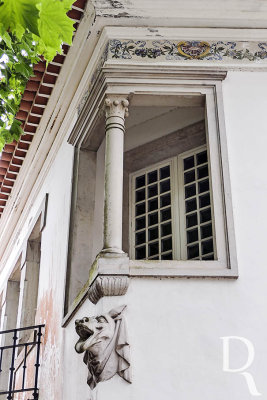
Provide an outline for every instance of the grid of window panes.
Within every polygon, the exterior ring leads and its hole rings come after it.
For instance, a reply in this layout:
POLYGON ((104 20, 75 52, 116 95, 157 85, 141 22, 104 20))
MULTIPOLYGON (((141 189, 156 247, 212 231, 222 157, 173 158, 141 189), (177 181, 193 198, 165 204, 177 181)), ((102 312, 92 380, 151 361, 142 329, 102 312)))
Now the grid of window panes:
POLYGON ((168 164, 143 173, 135 177, 134 183, 135 211, 134 215, 135 233, 134 245, 135 251, 135 259, 139 259, 160 260, 173 259, 172 246, 172 228, 171 195, 170 164, 168 164))
POLYGON ((207 156, 207 150, 198 152, 183 159, 183 169, 185 209, 187 259, 208 260, 214 260, 214 243, 212 218, 211 199, 208 161, 207 156))

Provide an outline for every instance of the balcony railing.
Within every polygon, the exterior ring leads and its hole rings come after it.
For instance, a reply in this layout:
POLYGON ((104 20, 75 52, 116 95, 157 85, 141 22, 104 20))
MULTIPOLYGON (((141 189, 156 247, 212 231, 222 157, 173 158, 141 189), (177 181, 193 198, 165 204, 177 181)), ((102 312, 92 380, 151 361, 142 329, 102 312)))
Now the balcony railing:
POLYGON ((0 331, 0 335, 5 335, 5 345, 0 347, 0 377, 1 386, 5 384, 5 387, 0 389, 0 399, 3 399, 5 394, 7 400, 13 400, 17 398, 16 395, 22 392, 29 392, 29 394, 33 400, 39 400, 38 378, 41 340, 43 334, 42 329, 46 325, 36 325, 38 326, 33 326, 9 330, 0 331), (31 352, 30 363, 30 379, 27 379, 27 362, 31 352), (19 370, 17 364, 18 357, 20 359, 19 366, 19 370), (19 372, 19 379, 16 379, 18 370, 19 372), (6 374, 3 380, 1 380, 4 374, 6 374), (27 336, 28 340, 23 339, 27 336))

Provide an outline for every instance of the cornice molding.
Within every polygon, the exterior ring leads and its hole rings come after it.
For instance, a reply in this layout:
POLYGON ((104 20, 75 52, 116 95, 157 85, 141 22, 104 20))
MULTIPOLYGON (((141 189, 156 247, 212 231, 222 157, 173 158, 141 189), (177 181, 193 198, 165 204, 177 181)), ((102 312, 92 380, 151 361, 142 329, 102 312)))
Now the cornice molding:
MULTIPOLYGON (((80 113, 71 133, 68 139, 69 143, 77 147, 83 146, 88 149, 96 151, 103 137, 93 131, 104 112, 104 103, 106 95, 131 97, 135 94, 149 94, 154 93, 166 95, 168 86, 171 94, 175 95, 175 90, 184 85, 194 88, 199 87, 204 80, 207 88, 211 88, 226 78, 227 71, 199 69, 195 67, 189 69, 179 66, 170 66, 166 65, 162 66, 148 65, 132 65, 126 64, 120 65, 109 64, 105 63, 92 86, 90 94, 86 91, 85 94, 86 98, 81 100, 81 102, 78 106, 80 113)), ((203 86, 199 91, 203 91, 203 86)), ((104 136, 104 128, 102 133, 104 136)))

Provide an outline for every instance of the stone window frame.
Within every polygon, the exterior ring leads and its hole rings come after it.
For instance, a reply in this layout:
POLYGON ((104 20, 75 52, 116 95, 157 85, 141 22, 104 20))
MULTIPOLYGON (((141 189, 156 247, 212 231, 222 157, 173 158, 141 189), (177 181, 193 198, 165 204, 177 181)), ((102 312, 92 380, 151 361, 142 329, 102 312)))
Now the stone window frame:
MULTIPOLYGON (((225 244, 225 256, 223 262, 216 261, 217 265, 206 264, 189 266, 190 261, 177 261, 169 260, 149 262, 145 260, 129 260, 127 254, 100 252, 89 269, 89 278, 69 308, 63 319, 63 327, 67 324, 74 312, 87 297, 95 304, 103 296, 126 294, 130 277, 213 278, 238 278, 234 226, 231 196, 231 189, 228 164, 228 157, 223 107, 222 82, 228 74, 224 71, 207 69, 197 70, 193 67, 185 70, 179 66, 171 65, 132 65, 128 63, 106 63, 99 72, 89 95, 85 92, 85 98, 81 98, 81 105, 76 123, 68 139, 69 143, 75 146, 76 150, 85 149, 96 152, 105 135, 98 124, 103 115, 103 111, 111 101, 118 107, 125 103, 125 99, 129 99, 129 113, 132 106, 161 105, 163 97, 165 106, 174 100, 177 104, 182 97, 193 102, 197 95, 204 97, 206 106, 206 123, 208 127, 208 145, 213 155, 218 172, 216 178, 212 178, 213 186, 218 189, 213 192, 217 195, 221 195, 224 210, 225 244)), ((211 170, 215 168, 214 161, 211 162, 211 170)))

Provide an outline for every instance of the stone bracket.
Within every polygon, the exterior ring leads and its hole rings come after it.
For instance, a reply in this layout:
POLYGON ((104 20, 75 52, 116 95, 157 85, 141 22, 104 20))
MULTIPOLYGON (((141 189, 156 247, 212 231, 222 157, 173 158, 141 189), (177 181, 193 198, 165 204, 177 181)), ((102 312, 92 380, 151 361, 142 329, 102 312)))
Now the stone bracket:
POLYGON ((90 286, 88 290, 88 297, 91 302, 95 304, 104 296, 121 296, 126 294, 130 282, 129 273, 129 259, 125 253, 121 254, 104 254, 100 253, 96 259, 92 267, 91 274, 91 282, 90 286))
POLYGON ((126 294, 130 281, 129 276, 125 275, 99 275, 94 281, 90 287, 88 291, 88 297, 90 301, 95 305, 102 297, 107 296, 121 296, 126 294))

